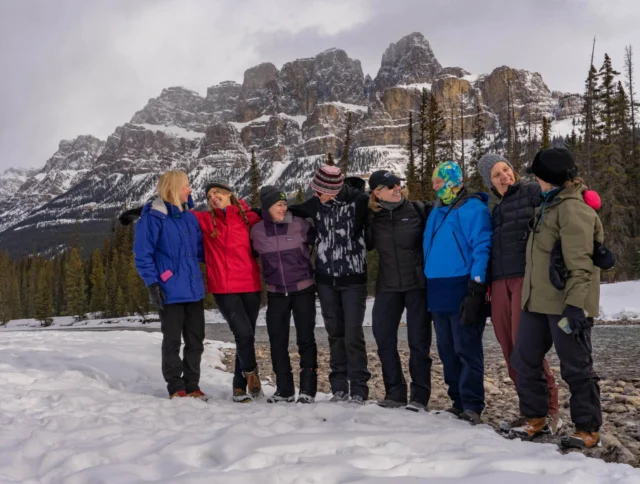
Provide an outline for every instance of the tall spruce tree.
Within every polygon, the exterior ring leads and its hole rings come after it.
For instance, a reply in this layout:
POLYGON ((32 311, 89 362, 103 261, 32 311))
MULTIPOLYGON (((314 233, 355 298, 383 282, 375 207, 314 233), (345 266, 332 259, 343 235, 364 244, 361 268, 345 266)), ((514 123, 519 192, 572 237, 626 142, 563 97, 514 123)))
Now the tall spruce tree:
POLYGON ((326 164, 329 166, 335 166, 333 155, 331 152, 328 152, 327 155, 326 164))
POLYGON ((101 313, 106 311, 107 294, 106 287, 106 281, 103 264, 102 263, 102 258, 99 248, 93 252, 91 260, 92 265, 90 277, 91 289, 91 296, 90 300, 89 311, 95 313, 101 313))
POLYGON ((542 121, 542 137, 541 142, 540 149, 544 150, 545 149, 551 148, 551 135, 550 137, 551 124, 550 120, 545 116, 543 116, 542 121))
POLYGON ((298 204, 303 203, 305 200, 304 193, 302 189, 302 186, 299 186, 295 196, 295 202, 298 204))
POLYGON ((421 93, 420 105, 418 119, 418 137, 417 141, 418 145, 419 161, 419 175, 418 177, 422 188, 423 185, 423 176, 427 169, 425 164, 426 162, 426 147, 427 137, 426 133, 427 125, 427 114, 430 96, 428 91, 423 86, 421 93))
POLYGON ((408 154, 407 177, 407 188, 410 200, 423 200, 422 188, 415 161, 414 148, 413 123, 413 114, 410 110, 409 114, 408 133, 408 141, 407 148, 408 154))
POLYGON ((597 71, 593 63, 593 53, 592 55, 592 61, 585 84, 584 102, 582 111, 584 127, 583 129, 584 151, 584 177, 588 184, 591 183, 592 175, 592 169, 594 149, 594 144, 597 133, 595 114, 596 108, 597 98, 599 94, 597 84, 597 71))
POLYGON ((251 207, 258 207, 260 202, 259 192, 260 180, 260 175, 257 163, 254 148, 251 151, 250 176, 250 203, 251 207))
POLYGON ((35 318, 40 321, 42 326, 48 326, 51 324, 53 313, 52 278, 51 264, 49 263, 44 263, 40 268, 37 280, 35 307, 35 318))
POLYGON ((485 154, 486 150, 485 146, 486 140, 486 136, 483 112, 479 97, 476 97, 474 118, 473 121, 473 146, 470 158, 469 168, 465 184, 470 187, 476 190, 483 190, 483 184, 482 178, 478 170, 478 163, 481 157, 485 154))
POLYGON ((79 247, 74 247, 70 249, 68 257, 68 269, 65 276, 65 290, 67 314, 75 317, 80 320, 86 318, 86 297, 87 299, 84 269, 79 247))
POLYGON ((341 157, 340 162, 340 167, 343 174, 346 175, 348 171, 349 165, 349 153, 351 144, 352 112, 348 112, 347 117, 346 130, 344 143, 341 157))
POLYGON ((440 161, 445 161, 449 152, 449 145, 446 134, 446 122, 435 95, 431 93, 427 109, 426 126, 426 138, 425 169, 421 176, 423 197, 428 200, 436 198, 431 183, 431 177, 433 172, 440 161))
POLYGON ((633 160, 637 163, 639 163, 640 154, 638 147, 638 138, 636 130, 636 111, 637 109, 635 99, 635 91, 634 68, 633 51, 632 46, 625 46, 625 80, 628 92, 630 111, 630 118, 632 137, 633 160))

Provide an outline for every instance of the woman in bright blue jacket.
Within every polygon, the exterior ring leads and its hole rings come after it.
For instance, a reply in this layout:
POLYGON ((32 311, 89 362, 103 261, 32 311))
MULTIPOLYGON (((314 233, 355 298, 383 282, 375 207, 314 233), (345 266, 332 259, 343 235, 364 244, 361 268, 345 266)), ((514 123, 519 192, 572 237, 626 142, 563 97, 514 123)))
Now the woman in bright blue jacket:
POLYGON ((145 205, 135 230, 134 251, 135 267, 149 289, 150 303, 159 310, 163 337, 162 346, 162 370, 170 397, 192 397, 207 399, 199 387, 201 356, 203 352, 204 328, 204 285, 199 263, 204 261, 201 229, 195 216, 189 210, 191 203, 191 190, 186 174, 180 171, 168 171, 160 177, 157 190, 158 196, 155 200, 145 205), (181 336, 185 340, 184 361, 180 358, 181 336))
POLYGON ((452 406, 448 411, 462 419, 479 424, 481 414, 484 409, 484 364, 482 338, 485 322, 485 301, 487 282, 487 267, 490 257, 492 226, 490 214, 487 203, 489 198, 486 193, 471 193, 464 187, 461 169, 457 163, 448 161, 438 165, 432 176, 433 187, 439 199, 428 217, 424 237, 425 273, 427 280, 427 292, 428 306, 433 315, 438 352, 443 365, 445 382, 448 386, 448 394, 452 401, 452 406))

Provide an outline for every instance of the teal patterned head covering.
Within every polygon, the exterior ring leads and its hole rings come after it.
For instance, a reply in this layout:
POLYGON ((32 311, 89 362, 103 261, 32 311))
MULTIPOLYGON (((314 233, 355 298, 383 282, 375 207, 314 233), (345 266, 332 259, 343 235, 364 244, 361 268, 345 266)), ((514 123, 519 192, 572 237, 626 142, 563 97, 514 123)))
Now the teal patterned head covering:
POLYGON ((463 175, 460 167, 455 161, 446 161, 439 164, 436 168, 433 173, 432 179, 438 178, 443 179, 445 183, 438 191, 436 195, 447 205, 454 201, 463 184, 463 175))

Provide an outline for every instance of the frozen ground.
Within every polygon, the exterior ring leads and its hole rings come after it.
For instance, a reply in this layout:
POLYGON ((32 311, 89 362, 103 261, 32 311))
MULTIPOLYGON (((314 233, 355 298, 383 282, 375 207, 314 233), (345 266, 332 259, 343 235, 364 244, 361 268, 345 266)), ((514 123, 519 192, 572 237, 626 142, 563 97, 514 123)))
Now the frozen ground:
POLYGON ((229 400, 232 375, 221 370, 220 343, 208 341, 202 364, 202 389, 214 397, 209 403, 189 399, 167 400, 160 369, 160 334, 134 331, 90 332, 5 332, 0 339, 0 430, 0 482, 80 484, 158 482, 187 483, 390 483, 447 483, 502 484, 567 483, 584 484, 640 483, 640 470, 624 465, 610 464, 575 453, 563 456, 551 445, 504 440, 486 425, 473 427, 445 416, 383 409, 373 405, 328 404, 323 394, 316 405, 235 404, 229 400))

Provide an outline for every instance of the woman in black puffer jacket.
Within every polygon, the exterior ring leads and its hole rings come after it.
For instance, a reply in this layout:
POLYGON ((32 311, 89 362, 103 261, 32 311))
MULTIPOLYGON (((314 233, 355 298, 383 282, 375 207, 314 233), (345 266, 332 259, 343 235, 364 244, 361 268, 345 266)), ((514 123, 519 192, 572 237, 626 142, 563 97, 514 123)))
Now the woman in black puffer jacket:
MULTIPOLYGON (((507 365, 510 378, 516 383, 517 374, 509 361, 514 348, 520 320, 522 287, 526 263, 526 249, 529 230, 529 221, 542 201, 541 192, 538 183, 526 183, 520 179, 507 159, 495 153, 487 153, 478 161, 478 169, 486 186, 498 197, 499 201, 492 211, 493 228, 491 266, 491 319, 497 339, 501 346, 507 365)), ((549 398, 550 429, 555 432, 560 424, 559 419, 558 387, 545 358, 544 366, 549 398)), ((502 425, 501 428, 506 431, 508 427, 520 425, 522 418, 508 425, 502 425)))
POLYGON ((401 191, 400 184, 401 180, 390 172, 382 170, 372 174, 368 181, 371 190, 370 203, 370 220, 367 241, 369 250, 377 250, 379 257, 379 269, 376 284, 376 293, 372 317, 372 327, 382 366, 386 397, 377 402, 380 406, 397 408, 403 406, 410 410, 417 411, 427 408, 431 390, 431 317, 427 307, 422 244, 426 218, 425 208, 422 203, 408 201, 401 191), (411 377, 409 403, 407 406, 407 388, 397 348, 397 336, 400 320, 406 308, 407 327, 410 356, 409 368, 411 377))

